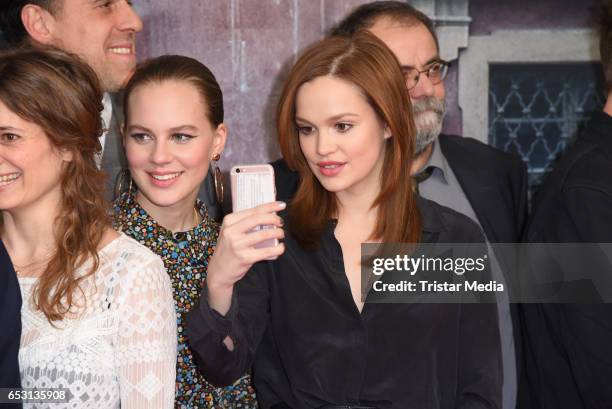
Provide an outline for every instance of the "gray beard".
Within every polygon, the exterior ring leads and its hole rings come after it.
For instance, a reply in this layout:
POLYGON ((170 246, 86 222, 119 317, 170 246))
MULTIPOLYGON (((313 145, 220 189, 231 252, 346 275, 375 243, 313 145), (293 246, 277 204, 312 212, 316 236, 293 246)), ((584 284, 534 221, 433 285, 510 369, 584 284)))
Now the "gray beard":
POLYGON ((416 131, 415 152, 415 156, 424 151, 439 135, 442 129, 442 125, 445 113, 445 103, 444 99, 439 99, 433 96, 428 96, 413 101, 412 106, 416 131))

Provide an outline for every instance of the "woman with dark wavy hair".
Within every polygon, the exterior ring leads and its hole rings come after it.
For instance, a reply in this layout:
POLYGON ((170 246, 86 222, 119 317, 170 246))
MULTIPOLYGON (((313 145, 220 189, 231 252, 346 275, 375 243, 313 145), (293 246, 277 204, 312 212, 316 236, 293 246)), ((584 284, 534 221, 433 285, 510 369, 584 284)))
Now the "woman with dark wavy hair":
MULTIPOLYGON (((329 38, 312 45, 296 60, 283 89, 277 111, 277 127, 281 149, 289 167, 300 172, 300 184, 286 215, 284 253, 274 260, 255 264, 250 270, 228 261, 217 265, 218 249, 213 256, 200 305, 188 315, 188 328, 191 345, 205 375, 214 383, 229 383, 252 364, 258 398, 261 408, 389 409, 426 408, 499 408, 501 395, 501 374, 496 305, 388 303, 364 303, 372 293, 361 287, 361 243, 456 243, 484 242, 478 227, 466 217, 415 195, 409 173, 413 158, 415 135, 413 119, 402 72, 392 52, 372 34, 362 33, 350 38, 329 38)), ((230 242, 240 243, 249 239, 222 227, 220 235, 230 242)), ((223 223, 228 224, 236 218, 230 214, 223 223)))
POLYGON ((102 96, 95 73, 77 58, 55 50, 20 50, 0 54, 0 234, 16 270, 23 298, 22 319, 23 326, 19 356, 22 386, 26 388, 67 388, 72 396, 65 407, 146 408, 171 408, 174 400, 174 363, 176 348, 174 313, 170 284, 160 260, 145 247, 112 229, 103 195, 105 175, 96 168, 95 155, 100 149, 102 96))

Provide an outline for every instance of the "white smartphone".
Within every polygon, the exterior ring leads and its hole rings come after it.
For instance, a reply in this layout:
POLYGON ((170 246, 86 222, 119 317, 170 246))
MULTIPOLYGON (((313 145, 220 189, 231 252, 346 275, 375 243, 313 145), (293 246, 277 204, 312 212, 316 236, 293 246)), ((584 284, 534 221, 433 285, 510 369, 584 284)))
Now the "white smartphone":
MULTIPOLYGON (((273 167, 268 164, 259 164, 255 165, 245 165, 235 166, 231 169, 230 174, 232 201, 232 207, 234 212, 254 207, 258 205, 275 201, 276 196, 273 167)), ((255 248, 264 248, 278 245, 278 239, 270 239, 256 245, 255 248)), ((254 231, 275 227, 268 225, 263 225, 255 228, 254 231)))

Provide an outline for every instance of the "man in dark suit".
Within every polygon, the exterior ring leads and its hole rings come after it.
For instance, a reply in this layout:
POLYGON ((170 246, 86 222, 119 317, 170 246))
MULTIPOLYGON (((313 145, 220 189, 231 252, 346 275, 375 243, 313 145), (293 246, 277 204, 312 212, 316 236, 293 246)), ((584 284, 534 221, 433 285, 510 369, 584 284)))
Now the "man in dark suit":
MULTIPOLYGON (((20 388, 20 375, 18 361, 18 353, 20 344, 21 330, 21 306, 22 302, 21 297, 20 290, 15 271, 3 243, 0 240, 0 388, 20 388)), ((21 404, 10 405, 6 404, 8 408, 20 408, 21 404)))
MULTIPOLYGON (((106 131, 100 138, 102 153, 99 164, 108 173, 107 198, 112 200, 117 179, 123 169, 128 169, 121 137, 121 126, 123 122, 122 95, 118 92, 125 86, 136 66, 135 35, 142 30, 142 21, 127 0, 96 1, 36 0, 12 0, 0 2, 0 27, 9 45, 50 45, 78 55, 91 66, 98 76, 105 95, 103 99, 104 110, 101 114, 106 131)), ((212 169, 209 169, 208 175, 200 190, 200 198, 206 203, 211 217, 217 218, 221 217, 221 209, 215 197, 214 191, 212 169)))
MULTIPOLYGON (((428 17, 405 2, 395 1, 378 1, 360 6, 338 24, 331 34, 352 36, 358 30, 366 29, 378 37, 394 52, 400 63, 405 76, 407 91, 411 98, 416 129, 416 156, 411 170, 406 168, 406 176, 415 175, 420 195, 437 202, 469 217, 481 227, 488 243, 513 243, 519 241, 526 218, 527 204, 527 179, 525 166, 519 158, 503 152, 470 138, 441 134, 442 124, 445 108, 445 90, 443 81, 449 64, 440 58, 438 42, 433 23, 428 17)), ((518 326, 512 320, 510 308, 507 297, 499 300, 499 316, 504 366, 504 409, 515 408, 517 370, 514 338, 518 336, 518 326)), ((289 170, 282 160, 274 163, 279 200, 290 200, 298 186, 297 175, 289 170)), ((505 254, 492 254, 492 271, 494 279, 504 280, 503 272, 510 274, 515 261, 505 254)))
MULTIPOLYGON (((546 409, 560 408, 589 409, 612 407, 612 304, 526 304, 521 306, 525 347, 525 369, 528 386, 520 396, 521 408, 546 409)), ((526 241, 534 243, 612 243, 612 6, 608 3, 601 11, 600 50, 606 84, 607 100, 602 112, 596 112, 579 134, 578 139, 557 165, 535 198, 534 211, 525 235, 526 241)), ((599 264, 596 273, 611 275, 609 261, 605 264, 599 264)))

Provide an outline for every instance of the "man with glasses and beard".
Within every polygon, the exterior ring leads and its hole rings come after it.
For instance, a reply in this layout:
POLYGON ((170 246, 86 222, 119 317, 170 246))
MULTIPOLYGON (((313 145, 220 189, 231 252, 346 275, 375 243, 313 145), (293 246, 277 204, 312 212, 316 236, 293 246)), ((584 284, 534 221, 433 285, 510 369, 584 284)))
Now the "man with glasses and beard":
MULTIPOLYGON (((351 36, 358 31, 366 29, 382 40, 398 58, 406 78, 406 89, 411 99, 417 135, 413 168, 405 170, 415 178, 415 186, 420 195, 468 216, 481 227, 488 243, 517 243, 520 239, 527 214, 527 175, 525 166, 518 157, 503 152, 473 139, 441 133, 445 109, 445 90, 443 81, 448 71, 448 63, 440 58, 438 41, 432 21, 427 16, 405 2, 395 1, 377 1, 359 6, 332 30, 331 35, 351 36)), ((506 292, 498 300, 500 330, 504 371, 504 409, 512 409, 516 406, 517 362, 518 330, 514 305, 510 306, 506 292)), ((290 200, 297 187, 297 175, 289 170, 283 160, 274 162, 279 200, 290 200)), ((509 275, 515 262, 510 256, 490 251, 493 280, 506 281, 504 273, 509 275)))

